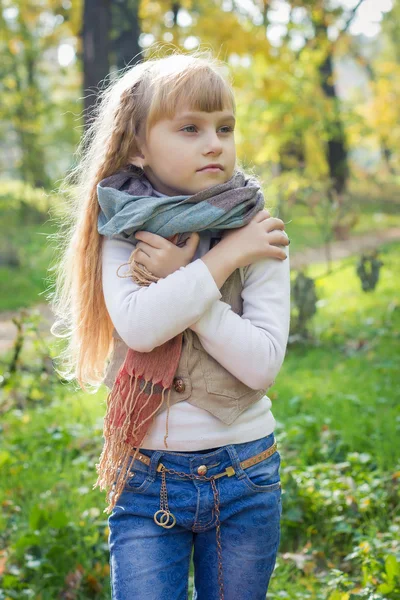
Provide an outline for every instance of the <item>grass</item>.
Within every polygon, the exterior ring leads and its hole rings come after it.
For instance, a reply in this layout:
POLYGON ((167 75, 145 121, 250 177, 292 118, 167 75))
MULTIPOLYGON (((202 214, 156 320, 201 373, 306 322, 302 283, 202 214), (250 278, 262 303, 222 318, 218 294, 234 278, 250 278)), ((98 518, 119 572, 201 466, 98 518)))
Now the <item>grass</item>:
POLYGON ((18 228, 10 227, 8 231, 8 243, 15 248, 15 252, 21 264, 16 268, 5 266, 0 266, 0 286, 4 293, 0 294, 0 311, 17 310, 24 307, 28 308, 46 300, 43 293, 47 286, 45 279, 48 275, 48 265, 52 262, 54 254, 53 248, 49 245, 46 236, 55 232, 54 225, 49 222, 42 224, 33 224, 18 228))
MULTIPOLYGON (((400 424, 397 371, 400 329, 400 307, 397 296, 399 242, 383 247, 384 265, 376 291, 362 293, 352 258, 332 266, 338 271, 316 281, 320 307, 312 322, 313 342, 291 344, 277 382, 269 393, 277 423, 276 434, 282 459, 283 510, 280 552, 268 595, 272 599, 354 600, 358 598, 399 598, 400 580, 395 573, 400 564, 398 493, 400 470, 397 450, 400 424)), ((3 400, 12 397, 26 407, 9 411, 2 417, 0 462, 1 544, 9 555, 0 584, 0 599, 33 597, 37 600, 52 600, 69 590, 67 582, 74 582, 73 599, 95 598, 103 600, 110 597, 107 538, 108 533, 103 492, 91 490, 95 479, 95 464, 101 451, 105 390, 92 395, 72 391, 69 386, 54 382, 46 372, 33 374, 21 370, 14 381, 3 388, 3 400)), ((38 351, 35 347, 30 355, 28 349, 24 360, 27 365, 38 365, 38 351)), ((316 277, 324 273, 324 265, 312 265, 309 272, 316 277)))
MULTIPOLYGON (((359 206, 360 213, 358 222, 351 231, 351 236, 357 237, 365 234, 369 232, 372 234, 393 227, 400 227, 400 203, 396 205, 386 203, 377 199, 375 201, 363 202, 358 198, 354 198, 354 206, 359 206)), ((290 216, 284 218, 284 222, 287 223, 285 230, 291 239, 295 242, 291 251, 291 255, 295 255, 296 253, 308 248, 316 248, 322 246, 323 242, 323 237, 313 217, 309 215, 305 207, 298 205, 290 216)))
MULTIPOLYGON (((395 287, 400 275, 400 267, 397 259, 400 243, 386 244, 380 249, 384 264, 376 290, 368 293, 360 292, 360 281, 356 275, 354 259, 348 259, 342 264, 347 265, 335 274, 317 281, 317 294, 320 299, 320 308, 314 319, 314 329, 318 342, 314 347, 290 346, 279 377, 274 408, 277 418, 282 419, 285 429, 304 420, 303 428, 311 433, 326 423, 335 430, 340 430, 343 441, 350 451, 372 452, 380 468, 393 469, 398 459, 396 444, 400 427, 398 390, 393 385, 398 369, 400 330, 400 305, 396 297, 395 287), (315 421, 307 426, 307 415, 312 415, 315 421)), ((297 450, 303 458, 313 455, 313 435, 304 435, 305 444, 297 450)), ((324 271, 319 264, 308 269, 309 276, 317 277, 324 271)), ((340 263, 333 263, 334 270, 340 263)))

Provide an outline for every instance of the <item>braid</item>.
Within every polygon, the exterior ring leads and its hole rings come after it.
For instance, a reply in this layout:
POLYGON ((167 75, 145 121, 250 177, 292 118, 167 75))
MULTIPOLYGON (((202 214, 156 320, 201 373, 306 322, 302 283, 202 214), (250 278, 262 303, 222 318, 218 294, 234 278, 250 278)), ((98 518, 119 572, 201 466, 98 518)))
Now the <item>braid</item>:
POLYGON ((95 183, 116 172, 127 164, 136 144, 135 141, 135 135, 138 112, 137 101, 134 92, 136 85, 124 91, 121 95, 119 104, 114 117, 114 123, 111 136, 108 144, 103 162, 96 174, 95 183))

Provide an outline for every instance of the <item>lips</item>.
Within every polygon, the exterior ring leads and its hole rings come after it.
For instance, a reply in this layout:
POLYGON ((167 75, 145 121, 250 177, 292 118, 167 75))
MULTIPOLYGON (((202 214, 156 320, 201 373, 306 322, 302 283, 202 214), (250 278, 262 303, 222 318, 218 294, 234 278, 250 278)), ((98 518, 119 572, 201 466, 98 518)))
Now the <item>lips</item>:
POLYGON ((210 164, 200 169, 199 170, 199 171, 203 171, 207 169, 221 170, 222 172, 223 168, 222 165, 218 164, 210 164))

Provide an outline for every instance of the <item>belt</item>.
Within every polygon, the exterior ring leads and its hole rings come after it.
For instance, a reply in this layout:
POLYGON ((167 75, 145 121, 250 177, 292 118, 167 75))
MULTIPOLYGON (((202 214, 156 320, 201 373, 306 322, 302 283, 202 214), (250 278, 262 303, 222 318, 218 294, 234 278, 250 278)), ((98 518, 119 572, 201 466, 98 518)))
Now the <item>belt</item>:
MULTIPOLYGON (((245 469, 258 463, 264 460, 270 456, 276 451, 277 447, 277 442, 275 441, 271 447, 264 451, 239 463, 242 469, 245 469)), ((234 467, 230 466, 222 472, 218 474, 212 476, 214 480, 226 475, 229 477, 235 475, 234 467)), ((151 461, 149 457, 139 452, 136 457, 136 460, 140 460, 140 461, 148 466, 150 465, 151 461)), ((166 467, 160 462, 157 467, 156 471, 160 472, 166 467)))
MULTIPOLYGON (((214 480, 224 476, 232 477, 235 473, 235 469, 231 466, 227 467, 223 472, 207 477, 204 473, 208 471, 206 465, 201 465, 198 469, 199 475, 178 472, 172 469, 167 468, 160 462, 157 467, 156 471, 161 472, 162 480, 160 494, 160 509, 154 515, 154 520, 157 525, 167 529, 172 528, 176 522, 176 517, 169 511, 165 474, 167 472, 192 479, 209 480, 213 489, 214 499, 214 505, 216 517, 216 532, 218 559, 219 600, 224 600, 224 592, 222 570, 222 549, 220 535, 219 506, 219 494, 214 480), (159 513, 161 513, 161 517, 157 518, 159 513), (171 518, 172 523, 168 524, 171 518)), ((240 468, 245 469, 264 460, 273 454, 277 449, 277 443, 275 440, 270 448, 241 462, 240 463, 240 468)), ((145 455, 138 452, 135 459, 147 465, 151 465, 151 459, 145 455)), ((134 475, 133 470, 129 475, 134 475)))

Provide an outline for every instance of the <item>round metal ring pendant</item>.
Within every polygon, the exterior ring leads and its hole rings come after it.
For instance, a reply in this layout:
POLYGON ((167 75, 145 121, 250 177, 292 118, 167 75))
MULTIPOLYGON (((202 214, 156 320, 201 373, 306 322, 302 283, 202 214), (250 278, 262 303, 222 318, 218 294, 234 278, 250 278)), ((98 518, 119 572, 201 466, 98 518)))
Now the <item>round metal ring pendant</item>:
POLYGON ((174 515, 164 510, 158 510, 154 515, 154 519, 155 523, 162 527, 167 528, 171 528, 175 525, 176 521, 176 519, 174 515), (164 515, 160 518, 160 522, 157 518, 158 513, 162 513, 164 515), (167 524, 171 516, 172 522, 172 524, 168 525, 167 524))

